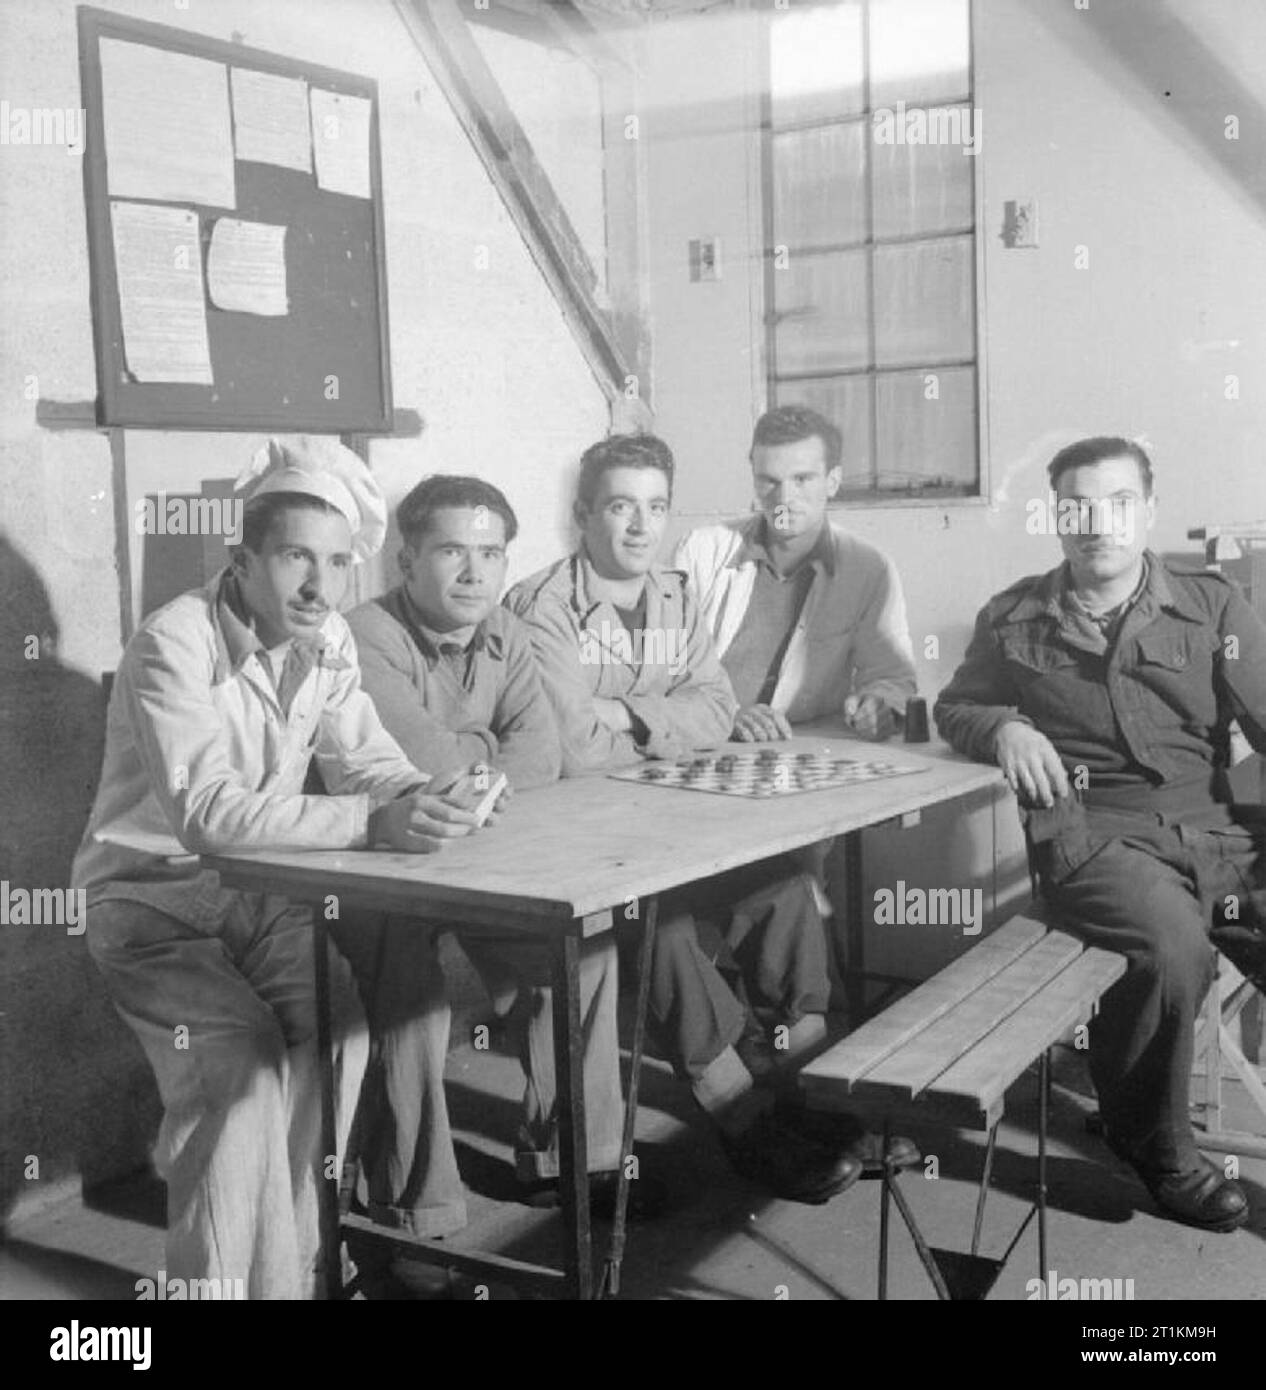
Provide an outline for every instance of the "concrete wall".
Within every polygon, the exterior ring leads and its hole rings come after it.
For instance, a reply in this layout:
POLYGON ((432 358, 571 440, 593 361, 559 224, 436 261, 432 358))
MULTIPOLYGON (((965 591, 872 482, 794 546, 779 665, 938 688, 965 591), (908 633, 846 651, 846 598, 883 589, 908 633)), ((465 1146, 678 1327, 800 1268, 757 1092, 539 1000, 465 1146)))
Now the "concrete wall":
MULTIPOLYGON (((190 0, 189 5, 134 0, 105 6, 118 12, 373 76, 380 87, 392 360, 396 403, 420 411, 426 426, 421 439, 374 442, 370 458, 393 505, 424 472, 475 472, 501 485, 520 514, 524 535, 512 550, 512 580, 555 557, 565 543, 569 471, 582 448, 607 430, 607 405, 504 209, 389 0, 190 0), (487 247, 487 269, 479 269, 478 247, 487 247)), ((64 885, 88 808, 100 757, 99 673, 115 669, 122 646, 111 460, 106 436, 90 431, 52 433, 35 424, 36 399, 90 401, 96 390, 80 160, 59 148, 8 146, 0 150, 0 562, 6 602, 0 637, 0 766, 6 793, 0 812, 0 877, 15 887, 64 885), (47 633, 40 661, 25 660, 25 636, 47 633)), ((116 1171, 143 1159, 157 1107, 139 1052, 110 1010, 79 938, 40 928, 0 930, 4 1083, 0 1091, 0 1212, 62 1176, 116 1171), (25 1156, 39 1157, 40 1185, 23 1177, 25 1156)), ((0 0, 0 94, 13 106, 79 106, 75 7, 71 0, 0 0)), ((258 441, 247 435, 126 432, 126 500, 158 491, 197 491, 203 479, 235 476, 258 441)), ((570 138, 567 150, 575 201, 601 187, 600 129, 589 140, 570 138)), ((134 543, 128 563, 137 608, 155 586, 134 543)), ((393 548, 361 579, 371 593, 394 575, 393 548)), ((591 234, 593 192, 581 225, 591 234)))

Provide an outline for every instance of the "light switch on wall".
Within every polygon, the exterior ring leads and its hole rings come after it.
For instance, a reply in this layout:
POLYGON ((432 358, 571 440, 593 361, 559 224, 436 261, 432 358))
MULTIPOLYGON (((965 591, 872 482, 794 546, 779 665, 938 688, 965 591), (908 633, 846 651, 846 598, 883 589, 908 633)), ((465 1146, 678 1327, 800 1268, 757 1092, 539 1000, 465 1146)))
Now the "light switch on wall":
POLYGON ((1035 198, 1006 201, 1004 208, 1003 242, 1009 249, 1034 248, 1038 246, 1038 210, 1035 198))
POLYGON ((690 278, 692 282, 717 281, 721 278, 721 245, 718 237, 707 237, 689 240, 689 254, 690 278))

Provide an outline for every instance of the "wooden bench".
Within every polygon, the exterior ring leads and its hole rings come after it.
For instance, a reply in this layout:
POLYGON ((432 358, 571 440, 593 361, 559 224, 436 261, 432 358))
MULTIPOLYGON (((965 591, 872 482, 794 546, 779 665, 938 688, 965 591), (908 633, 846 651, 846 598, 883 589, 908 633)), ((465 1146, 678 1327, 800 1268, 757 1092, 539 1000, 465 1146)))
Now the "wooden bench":
POLYGON ((1094 1015, 1100 997, 1126 971, 1125 957, 1091 947, 1031 916, 1019 915, 937 974, 804 1067, 799 1078, 808 1106, 823 1110, 864 1109, 883 1113, 885 1141, 891 1119, 900 1115, 989 1131, 970 1254, 930 1249, 919 1230, 890 1164, 882 1178, 878 1297, 887 1297, 889 1201, 895 1201, 939 1298, 981 1298, 987 1293, 1035 1212, 1038 1218, 1039 1273, 1046 1272, 1046 1135, 1049 1098, 1049 1048, 1094 1015), (979 1256, 980 1236, 997 1135, 1008 1089, 1036 1061, 1040 1069, 1037 1197, 1000 1261, 979 1256))

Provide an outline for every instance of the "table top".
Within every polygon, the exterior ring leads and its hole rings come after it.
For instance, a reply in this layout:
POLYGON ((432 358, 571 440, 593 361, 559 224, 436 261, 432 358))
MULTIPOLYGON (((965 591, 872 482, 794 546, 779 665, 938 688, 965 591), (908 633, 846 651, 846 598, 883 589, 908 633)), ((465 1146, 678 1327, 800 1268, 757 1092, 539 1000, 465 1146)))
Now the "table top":
POLYGON ((832 756, 880 760, 919 768, 917 774, 764 799, 747 799, 617 780, 601 774, 571 779, 516 794, 498 824, 425 855, 378 851, 247 851, 203 858, 229 886, 274 892, 314 901, 333 893, 350 906, 417 912, 442 909, 445 917, 468 922, 505 914, 506 925, 574 921, 758 860, 940 803, 1001 782, 997 767, 969 762, 940 745, 877 744, 808 730, 776 746, 785 752, 829 752, 832 756))

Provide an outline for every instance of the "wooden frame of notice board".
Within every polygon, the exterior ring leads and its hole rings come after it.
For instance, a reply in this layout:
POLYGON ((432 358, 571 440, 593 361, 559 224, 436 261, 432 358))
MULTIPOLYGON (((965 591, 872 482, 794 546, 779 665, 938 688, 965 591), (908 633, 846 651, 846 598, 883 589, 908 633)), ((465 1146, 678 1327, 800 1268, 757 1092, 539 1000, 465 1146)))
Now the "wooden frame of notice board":
MULTIPOLYGON (((78 9, 82 98, 86 113, 84 172, 94 332, 99 383, 98 422, 106 426, 164 429, 343 434, 390 434, 393 424, 377 84, 371 79, 83 6, 78 9), (309 124, 310 169, 236 157, 241 135, 229 95, 233 207, 152 192, 110 192, 101 45, 103 39, 197 59, 200 77, 215 81, 209 64, 223 65, 226 89, 232 70, 304 81, 304 113, 315 88, 326 102, 355 98, 343 110, 368 111, 368 198, 318 185, 320 160, 309 124), (284 225, 285 313, 223 308, 212 302, 208 260, 214 225, 224 217, 255 225, 249 232, 284 225), (191 282, 163 286, 172 313, 148 311, 139 291, 146 256, 163 251, 162 230, 145 229, 145 222, 181 220, 189 229, 196 214, 206 332, 200 345, 191 282), (161 370, 161 336, 167 325, 181 324, 180 350, 200 360, 194 370, 211 381, 138 379, 129 362, 116 252, 114 204, 123 204, 135 231, 128 252, 129 313, 146 326, 133 343, 148 354, 140 372, 161 370)), ((154 135, 154 163, 183 156, 174 113, 168 130, 154 135)), ((236 267, 238 294, 253 272, 244 252, 236 267)), ((111 54, 149 62, 153 55, 112 47, 111 54)), ((144 178, 147 160, 135 157, 129 169, 144 178)), ((297 137, 292 100, 289 136, 292 151, 297 137)), ((183 174, 191 186, 206 170, 183 174)), ((223 148, 212 162, 223 173, 223 148)), ((209 143, 224 145, 218 129, 209 143)))

